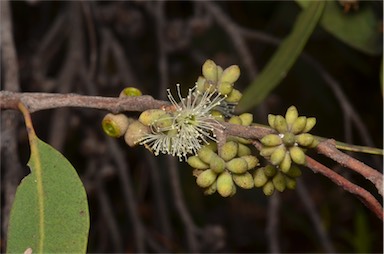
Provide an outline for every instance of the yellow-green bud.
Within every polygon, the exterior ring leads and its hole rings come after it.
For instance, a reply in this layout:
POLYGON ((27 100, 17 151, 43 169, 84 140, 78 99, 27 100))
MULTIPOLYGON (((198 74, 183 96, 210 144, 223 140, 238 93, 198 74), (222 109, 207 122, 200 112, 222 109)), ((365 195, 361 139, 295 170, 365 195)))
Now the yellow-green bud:
POLYGON ((239 157, 249 155, 251 154, 251 149, 247 146, 240 143, 238 143, 238 151, 237 156, 239 157))
POLYGON ((306 125, 307 119, 305 116, 301 116, 297 118, 292 125, 291 129, 291 133, 296 134, 303 132, 304 129, 306 125))
POLYGON ((217 91, 221 94, 223 95, 227 95, 231 93, 233 89, 233 85, 231 83, 225 82, 220 82, 217 87, 217 91))
POLYGON ((217 143, 213 141, 210 142, 202 147, 205 147, 213 151, 213 152, 217 152, 217 143))
POLYGON ((173 119, 170 114, 167 113, 161 116, 152 123, 153 126, 158 130, 159 130, 172 126, 173 122, 173 119))
POLYGON ((291 189, 292 190, 296 188, 297 183, 296 179, 291 178, 287 176, 285 176, 286 187, 287 189, 291 189))
POLYGON ((239 102, 242 96, 242 93, 238 90, 237 89, 233 89, 232 91, 225 100, 230 103, 235 103, 239 102))
POLYGON ((268 122, 269 126, 275 129, 275 123, 276 115, 269 114, 268 117, 268 122))
POLYGON ((279 166, 282 172, 286 173, 287 172, 288 172, 291 167, 291 158, 289 153, 285 153, 284 159, 282 161, 279 166))
POLYGON ((264 170, 265 175, 270 178, 274 176, 275 175, 277 171, 276 167, 275 167, 271 165, 268 165, 263 168, 264 170))
POLYGON ((223 122, 225 120, 224 116, 221 112, 214 110, 215 111, 211 111, 211 114, 215 119, 216 120, 220 122, 223 122))
POLYGON ((318 139, 314 138, 313 141, 309 146, 309 148, 313 148, 317 147, 317 146, 319 143, 318 139))
POLYGON ((222 75, 223 73, 223 68, 221 66, 217 65, 217 69, 218 77, 219 80, 222 75))
POLYGON ((248 170, 255 168, 258 165, 259 161, 257 157, 252 155, 244 155, 246 156, 241 156, 242 159, 246 160, 248 167, 247 166, 248 170))
POLYGON ((240 117, 238 116, 232 116, 229 120, 228 122, 233 124, 242 125, 242 121, 240 117))
POLYGON ((243 174, 232 174, 233 181, 234 181, 236 185, 244 189, 250 189, 254 187, 254 180, 252 176, 249 172, 247 172, 243 174))
POLYGON ((271 182, 273 181, 268 181, 263 187, 263 193, 267 196, 271 196, 274 192, 275 188, 273 183, 271 182))
POLYGON ((123 114, 115 114, 109 113, 103 118, 102 123, 102 127, 104 132, 109 136, 116 138, 120 137, 124 135, 127 129, 129 124, 129 120, 127 116, 123 114))
POLYGON ((300 165, 304 165, 306 161, 306 157, 304 152, 303 152, 302 148, 296 146, 289 148, 289 152, 291 157, 294 162, 300 165))
POLYGON ((239 174, 245 173, 248 169, 248 164, 246 160, 242 158, 234 158, 226 163, 226 168, 230 171, 234 173, 239 174))
POLYGON ((226 171, 224 171, 218 176, 217 181, 217 190, 220 195, 224 197, 229 197, 233 192, 233 185, 234 185, 232 177, 230 173, 226 171))
POLYGON ((198 156, 192 156, 188 158, 187 162, 192 168, 201 169, 208 169, 209 167, 209 165, 200 160, 198 156))
POLYGON ((211 195, 216 192, 217 188, 217 182, 215 181, 214 183, 207 188, 205 189, 204 194, 207 195, 211 195))
POLYGON ((283 133, 283 137, 282 140, 285 146, 290 147, 288 146, 293 146, 295 143, 296 139, 295 135, 289 132, 288 132, 284 134, 283 133))
POLYGON ((291 106, 291 108, 290 106, 286 112, 285 118, 287 123, 290 128, 294 122, 298 117, 298 112, 295 106, 291 106))
POLYGON ((205 78, 201 76, 199 76, 197 81, 196 82, 196 87, 197 91, 202 92, 200 93, 204 93, 205 92, 207 88, 206 83, 207 85, 207 82, 205 78))
POLYGON ((249 139, 247 139, 240 137, 234 137, 234 140, 238 142, 239 143, 247 145, 247 144, 251 144, 253 142, 249 139))
POLYGON ((286 133, 288 130, 288 126, 286 121, 284 117, 280 115, 277 115, 274 122, 274 128, 280 133, 286 133))
POLYGON ((303 131, 304 132, 308 132, 315 126, 316 122, 316 118, 312 117, 308 117, 310 118, 307 118, 306 125, 303 131))
POLYGON ((221 75, 220 80, 222 82, 227 82, 232 84, 237 81, 240 75, 240 70, 239 66, 235 65, 232 65, 225 69, 221 75))
POLYGON ((282 140, 279 135, 273 134, 269 134, 265 136, 259 141, 264 145, 266 146, 273 147, 282 144, 282 140))
POLYGON ((273 165, 277 165, 281 163, 284 158, 286 151, 286 150, 285 146, 281 145, 271 154, 270 161, 273 165))
POLYGON ((136 145, 140 142, 141 138, 150 133, 150 131, 148 127, 144 125, 140 122, 136 120, 129 125, 126 132, 124 136, 125 142, 131 147, 132 147, 136 145))
POLYGON ((217 66, 214 61, 210 60, 206 60, 202 67, 202 73, 205 78, 210 81, 215 82, 213 83, 217 82, 218 74, 217 66))
POLYGON ((244 113, 240 115, 239 116, 242 121, 242 125, 246 126, 250 126, 252 124, 253 120, 253 115, 249 113, 244 113))
POLYGON ((300 145, 304 147, 307 147, 311 145, 314 139, 313 135, 307 133, 303 133, 296 136, 296 142, 300 145))
POLYGON ((238 149, 238 143, 237 143, 233 141, 228 141, 230 142, 227 142, 222 146, 221 151, 220 157, 221 157, 226 161, 228 161, 232 159, 237 155, 238 149))
POLYGON ((213 170, 209 169, 208 169, 204 171, 197 177, 196 182, 199 186, 203 188, 207 188, 208 187, 214 183, 217 177, 217 175, 213 170))
POLYGON ((278 148, 276 147, 263 147, 260 151, 260 155, 264 157, 268 157, 272 155, 271 154, 278 148))
POLYGON ((285 190, 286 186, 286 182, 283 174, 279 172, 273 177, 272 181, 275 187, 275 189, 279 191, 279 192, 283 192, 285 190))
POLYGON ((141 96, 142 94, 142 92, 138 89, 134 87, 126 87, 128 88, 124 88, 120 93, 119 95, 120 99, 122 97, 126 97, 141 96))
POLYGON ((299 167, 295 165, 291 165, 293 166, 288 170, 290 171, 286 172, 286 175, 293 178, 297 178, 297 177, 301 176, 302 173, 299 167))
POLYGON ((210 148, 206 147, 202 147, 198 152, 198 156, 200 160, 207 164, 209 164, 212 157, 213 156, 215 156, 215 154, 210 148))
POLYGON ((230 197, 234 196, 236 194, 237 190, 236 186, 234 183, 232 186, 232 191, 230 197))
POLYGON ((253 175, 254 179, 254 183, 255 187, 262 187, 268 181, 268 177, 266 176, 263 168, 260 168, 256 170, 253 175))
POLYGON ((211 156, 210 163, 210 167, 214 172, 219 173, 223 172, 225 168, 226 164, 224 160, 216 154, 215 154, 211 156))
POLYGON ((154 123, 154 121, 159 119, 162 116, 166 114, 167 114, 164 110, 158 109, 150 109, 141 113, 139 117, 139 121, 143 124, 147 126, 148 126, 154 123))

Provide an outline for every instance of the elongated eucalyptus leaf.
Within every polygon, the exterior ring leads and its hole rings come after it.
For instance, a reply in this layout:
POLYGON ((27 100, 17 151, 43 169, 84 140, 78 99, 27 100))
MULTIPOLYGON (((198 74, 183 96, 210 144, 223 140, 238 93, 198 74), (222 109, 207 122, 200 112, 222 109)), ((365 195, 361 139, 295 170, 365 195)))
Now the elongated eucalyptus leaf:
POLYGON ((32 172, 23 179, 17 190, 14 202, 12 207, 8 232, 7 253, 21 253, 30 248, 33 253, 86 253, 89 225, 89 216, 87 199, 85 190, 78 176, 76 171, 66 158, 49 145, 38 139, 33 130, 29 129, 29 136, 31 147, 31 156, 28 164, 32 172))
MULTIPOLYGON (((362 6, 357 10, 352 10, 348 13, 345 13, 340 5, 337 1, 334 0, 330 1, 326 1, 325 9, 320 21, 321 26, 328 32, 346 44, 365 53, 372 55, 379 55, 382 51, 382 31, 380 31, 380 19, 376 17, 373 8, 370 6, 362 6)), ((302 8, 308 8, 310 1, 306 0, 295 0, 302 8)))
POLYGON ((308 39, 316 26, 323 11, 325 3, 324 1, 310 1, 310 5, 300 13, 289 36, 285 39, 274 54, 273 56, 257 77, 248 87, 243 94, 243 96, 237 107, 237 111, 242 112, 247 110, 254 106, 258 105, 279 83, 285 76, 295 62, 297 58, 302 51, 308 39))

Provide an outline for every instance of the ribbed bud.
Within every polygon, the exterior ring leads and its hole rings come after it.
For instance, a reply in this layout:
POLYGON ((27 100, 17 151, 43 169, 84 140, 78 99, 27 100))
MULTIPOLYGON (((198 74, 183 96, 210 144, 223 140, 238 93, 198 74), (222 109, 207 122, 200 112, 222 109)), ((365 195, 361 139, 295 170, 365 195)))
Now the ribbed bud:
POLYGON ((311 145, 314 139, 313 135, 307 133, 303 133, 296 136, 296 141, 300 146, 307 147, 311 145))
POLYGON ((229 197, 233 192, 233 185, 234 185, 232 177, 230 173, 226 171, 224 171, 218 176, 217 181, 217 190, 220 195, 224 197, 229 197))
POLYGON ((218 74, 217 66, 214 61, 210 60, 206 60, 202 67, 202 73, 203 75, 206 79, 215 83, 217 82, 218 74))
POLYGON ((213 141, 210 142, 202 147, 205 147, 213 151, 213 152, 217 152, 217 143, 213 141))
POLYGON ((238 143, 238 149, 237 156, 239 157, 249 155, 252 153, 250 148, 247 146, 240 143, 238 143))
POLYGON ((223 68, 221 66, 217 65, 217 70, 218 78, 219 80, 222 75, 223 73, 223 68))
POLYGON ((199 76, 197 81, 196 82, 196 87, 197 91, 202 92, 200 93, 204 93, 207 89, 208 87, 208 83, 207 81, 204 77, 200 76, 199 76))
POLYGON ((260 141, 263 145, 271 147, 277 146, 281 144, 282 144, 282 139, 278 136, 280 135, 273 134, 269 134, 265 136, 260 140, 260 141))
POLYGON ((273 181, 268 181, 263 187, 263 193, 267 196, 271 196, 274 192, 275 188, 273 183, 271 182, 273 181))
POLYGON ((228 141, 230 142, 227 142, 222 146, 221 151, 220 157, 221 157, 226 161, 228 161, 232 159, 237 155, 238 149, 238 145, 237 143, 233 141, 228 141))
POLYGON ((268 122, 269 126, 275 129, 275 123, 276 115, 270 114, 268 114, 268 122))
POLYGON ((275 187, 275 189, 279 191, 279 192, 283 192, 285 190, 286 186, 286 182, 283 174, 279 172, 273 177, 272 181, 275 187))
POLYGON ((200 160, 209 165, 210 163, 211 158, 216 155, 210 148, 206 147, 202 147, 198 152, 198 156, 200 160))
POLYGON ((213 170, 209 169, 208 169, 204 171, 197 177, 196 182, 199 186, 203 188, 207 188, 208 187, 214 183, 217 177, 217 175, 213 170))
POLYGON ((120 137, 124 135, 127 129, 129 124, 129 120, 127 116, 123 114, 115 114, 109 113, 103 118, 102 123, 102 127, 104 132, 109 136, 116 138, 120 137))
POLYGON ((297 178, 297 177, 301 176, 302 173, 299 167, 295 165, 291 165, 293 166, 288 170, 290 171, 286 172, 286 175, 293 178, 297 178))
POLYGON ((270 161, 273 165, 277 165, 281 163, 284 158, 286 151, 286 150, 285 146, 280 145, 282 146, 277 147, 277 149, 271 154, 270 161))
POLYGON ((227 82, 232 84, 237 81, 240 75, 240 70, 239 66, 235 65, 231 65, 233 66, 230 66, 224 70, 220 78, 220 81, 223 82, 227 82))
POLYGON ((306 160, 305 154, 302 149, 296 146, 289 148, 289 152, 292 160, 296 163, 300 165, 304 165, 306 160))
POLYGON ((245 173, 248 169, 248 164, 246 160, 242 158, 234 158, 226 163, 226 168, 230 171, 234 173, 239 174, 245 173))
POLYGON ((268 181, 268 177, 266 176, 263 168, 260 168, 256 170, 253 175, 254 179, 254 183, 255 187, 261 187, 268 181))
POLYGON ((292 126, 294 122, 298 117, 298 112, 295 106, 292 106, 288 108, 286 112, 285 118, 288 125, 290 127, 292 126))
POLYGON ((173 125, 173 120, 170 114, 166 113, 166 114, 160 116, 159 119, 154 120, 154 123, 153 121, 152 125, 159 130, 167 128, 173 125))
POLYGON ((283 176, 285 177, 286 187, 287 189, 291 189, 292 190, 296 188, 297 183, 296 179, 291 178, 287 176, 283 176))
POLYGON ((224 116, 221 112, 214 110, 215 111, 211 111, 211 116, 213 116, 215 120, 219 121, 220 122, 224 122, 225 120, 224 116))
POLYGON ((308 132, 315 126, 316 122, 316 118, 312 117, 311 117, 307 118, 307 120, 306 125, 303 131, 304 132, 308 132))
POLYGON ((285 153, 284 159, 282 161, 279 166, 280 170, 285 173, 288 172, 291 167, 291 158, 289 153, 285 153))
POLYGON ((232 116, 228 121, 228 122, 233 124, 242 125, 242 121, 240 117, 238 116, 232 116))
POLYGON ((277 172, 277 171, 276 167, 275 167, 271 165, 268 165, 264 167, 264 172, 266 176, 270 178, 274 176, 277 172))
POLYGON ((225 100, 226 101, 230 103, 235 103, 239 102, 242 96, 242 94, 239 90, 235 89, 232 90, 232 91, 225 100))
POLYGON ((248 167, 247 166, 248 170, 255 168, 258 165, 259 161, 257 157, 252 155, 247 155, 245 156, 241 156, 242 159, 246 160, 248 167))
POLYGON ((246 126, 250 126, 252 124, 253 120, 253 115, 249 113, 244 113, 240 115, 239 116, 242 121, 242 125, 246 126))
POLYGON ((277 115, 274 122, 274 128, 280 133, 286 133, 288 130, 288 126, 286 121, 284 117, 280 115, 277 115))
POLYGON ((220 82, 217 86, 217 90, 220 94, 225 95, 227 95, 231 93, 233 89, 233 85, 232 83, 224 82, 220 82))
POLYGON ((120 99, 122 97, 128 97, 141 96, 142 94, 142 92, 138 89, 134 87, 128 87, 124 88, 120 93, 119 95, 120 99))
POLYGON ((293 146, 295 143, 296 139, 295 135, 289 132, 285 133, 282 139, 283 142, 285 146, 290 147, 288 146, 293 146))
POLYGON ((214 172, 219 173, 223 172, 225 168, 226 164, 224 160, 216 154, 215 154, 211 157, 210 162, 210 167, 214 172))
POLYGON ((209 167, 209 165, 205 163, 201 160, 200 160, 198 156, 192 156, 188 158, 187 162, 192 168, 201 169, 208 169, 209 167))
POLYGON ((278 148, 276 147, 263 147, 260 151, 260 155, 264 157, 268 157, 272 155, 271 154, 278 148))
POLYGON ((204 194, 207 195, 211 195, 215 193, 217 189, 217 183, 215 180, 215 182, 205 189, 204 194))
POLYGON ((318 139, 314 138, 313 142, 309 145, 309 148, 313 148, 317 147, 317 146, 319 143, 318 139))
POLYGON ((164 110, 158 109, 150 109, 141 113, 139 117, 139 121, 143 124, 147 126, 151 125, 155 120, 157 120, 162 116, 166 114, 167 114, 164 110))
POLYGON ((144 125, 140 122, 136 120, 129 125, 125 134, 124 137, 125 142, 131 147, 137 145, 144 136, 150 133, 150 131, 148 127, 144 125))
POLYGON ((305 116, 301 116, 297 118, 292 125, 291 130, 290 129, 291 133, 296 134, 303 132, 304 129, 306 125, 307 119, 305 116))
POLYGON ((243 174, 232 174, 233 182, 234 180, 235 184, 241 188, 246 189, 250 189, 254 187, 254 180, 252 176, 249 172, 247 172, 243 174))

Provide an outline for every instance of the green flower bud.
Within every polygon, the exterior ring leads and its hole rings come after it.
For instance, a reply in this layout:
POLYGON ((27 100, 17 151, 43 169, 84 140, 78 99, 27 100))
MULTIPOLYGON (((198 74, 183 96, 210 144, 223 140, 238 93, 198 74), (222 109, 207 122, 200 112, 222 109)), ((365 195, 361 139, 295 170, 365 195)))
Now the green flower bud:
POLYGON ((318 147, 316 146, 320 143, 319 142, 316 138, 314 138, 312 143, 307 147, 312 148, 318 147))
POLYGON ((293 146, 295 143, 296 139, 295 135, 289 132, 285 133, 282 139, 283 142, 285 146, 290 147, 288 146, 293 146))
POLYGON ((304 129, 303 132, 308 132, 315 126, 316 122, 316 118, 312 117, 308 117, 310 118, 307 118, 306 124, 304 129))
POLYGON ((164 129, 168 127, 172 126, 173 122, 173 119, 170 114, 167 113, 162 115, 159 118, 153 121, 152 125, 158 130, 164 129))
POLYGON ((268 181, 268 177, 266 176, 263 168, 260 168, 256 170, 253 175, 254 179, 254 183, 255 187, 262 187, 268 181))
POLYGON ((122 97, 126 97, 141 96, 142 94, 142 92, 138 89, 134 87, 126 87, 128 88, 124 88, 120 93, 119 95, 120 99, 122 97))
POLYGON ((217 182, 215 181, 214 183, 207 188, 205 189, 204 194, 207 195, 211 195, 216 192, 217 188, 217 182))
POLYGON ((207 90, 208 86, 207 87, 208 82, 207 81, 204 77, 200 76, 199 76, 197 81, 196 82, 196 87, 197 91, 198 91, 202 93, 203 93, 207 90))
POLYGON ((267 196, 271 196, 274 192, 275 188, 273 183, 271 182, 273 181, 268 181, 263 187, 263 193, 267 196))
POLYGON ((251 174, 247 172, 246 173, 240 174, 232 174, 233 182, 234 180, 235 184, 241 188, 246 189, 250 189, 254 187, 254 180, 251 174))
POLYGON ((258 165, 259 161, 257 157, 252 155, 244 155, 246 156, 242 156, 240 157, 246 161, 248 166, 247 169, 249 170, 254 168, 258 165))
POLYGON ((242 121, 240 117, 238 116, 232 116, 229 120, 228 122, 233 124, 242 125, 242 121))
POLYGON ((251 149, 247 146, 240 143, 238 143, 238 151, 237 156, 239 157, 249 155, 251 154, 251 149))
POLYGON ((278 148, 276 147, 263 147, 260 151, 260 155, 264 157, 268 157, 272 155, 272 153, 278 148))
POLYGON ((294 122, 298 117, 298 112, 295 106, 291 106, 291 108, 290 106, 286 112, 285 118, 287 123, 290 128, 294 122))
POLYGON ((277 146, 281 144, 282 144, 282 140, 279 135, 273 134, 269 134, 265 136, 259 141, 263 144, 263 145, 271 147, 277 146))
POLYGON ((296 136, 296 142, 300 145, 304 147, 307 147, 311 145, 314 139, 313 135, 307 133, 303 133, 296 136))
POLYGON ((270 178, 274 176, 277 172, 277 171, 276 167, 272 166, 273 165, 268 165, 263 168, 264 170, 265 175, 270 178))
POLYGON ((273 177, 272 182, 276 190, 280 191, 278 192, 283 192, 285 190, 286 186, 286 182, 283 174, 279 172, 273 177))
POLYGON ((220 80, 222 82, 227 82, 232 84, 237 81, 240 75, 240 70, 239 66, 235 65, 232 65, 225 69, 221 75, 220 80))
POLYGON ((280 146, 271 154, 270 161, 273 165, 278 165, 283 161, 286 151, 286 150, 285 146, 280 146))
POLYGON ((239 116, 242 121, 242 125, 246 126, 250 126, 252 124, 253 120, 253 115, 249 113, 244 113, 240 115, 239 116))
POLYGON ((132 147, 138 144, 144 136, 150 133, 150 131, 148 127, 144 125, 140 122, 136 120, 129 125, 125 134, 124 137, 125 142, 131 147, 132 147))
POLYGON ((215 119, 216 120, 220 122, 226 121, 225 120, 224 115, 220 112, 215 110, 213 111, 211 111, 211 117, 212 115, 215 119))
POLYGON ((295 134, 295 135, 302 132, 304 129, 306 125, 307 119, 305 116, 301 116, 297 118, 292 125, 291 129, 291 133, 295 134))
POLYGON ((297 178, 297 177, 301 176, 302 173, 299 167, 295 165, 291 165, 293 166, 288 170, 289 171, 285 173, 286 175, 293 178, 297 178))
POLYGON ((282 161, 279 166, 282 172, 286 173, 287 172, 288 172, 291 167, 291 158, 289 153, 285 153, 284 159, 282 161))
POLYGON ((288 130, 288 126, 286 121, 284 117, 280 115, 277 115, 274 122, 274 128, 280 133, 286 133, 288 130))
POLYGON ((196 182, 199 186, 203 188, 207 188, 208 187, 214 183, 217 177, 217 175, 213 170, 209 169, 208 169, 204 171, 197 177, 196 182))
POLYGON ((239 102, 242 96, 242 93, 238 90, 237 89, 233 89, 232 91, 225 100, 230 103, 235 103, 239 102))
POLYGON ((139 121, 143 124, 147 126, 151 125, 155 120, 157 120, 162 116, 166 114, 167 114, 164 110, 158 109, 150 109, 141 113, 139 117, 139 121))
POLYGON ((238 145, 237 143, 233 141, 228 141, 230 142, 227 142, 222 146, 221 151, 220 157, 224 159, 226 161, 228 161, 232 159, 237 155, 238 149, 238 145))
POLYGON ((209 165, 210 163, 211 157, 216 155, 210 148, 206 147, 203 147, 199 149, 198 154, 199 159, 205 163, 209 165))
POLYGON ((217 143, 212 141, 207 144, 202 147, 205 147, 213 151, 213 152, 217 152, 217 143))
POLYGON ((237 190, 236 186, 234 183, 232 186, 232 191, 230 197, 234 196, 236 194, 237 190))
POLYGON ((123 114, 115 114, 109 113, 103 118, 102 123, 102 127, 104 132, 109 136, 116 138, 120 137, 124 135, 127 129, 129 124, 129 120, 127 116, 123 114))
POLYGON ((188 158, 187 162, 192 168, 199 169, 208 169, 209 167, 209 165, 200 160, 198 156, 192 156, 188 158))
POLYGON ((246 139, 241 137, 237 137, 229 136, 227 140, 230 140, 232 138, 234 139, 231 141, 235 141, 242 144, 247 145, 252 143, 253 142, 249 139, 246 139))
POLYGON ((291 157, 294 162, 300 165, 304 165, 306 161, 306 157, 304 152, 303 152, 302 148, 296 146, 289 148, 289 152, 291 157))
POLYGON ((286 187, 287 189, 291 189, 292 190, 296 188, 297 183, 296 179, 291 178, 287 176, 283 176, 285 177, 286 187))
POLYGON ((223 172, 225 168, 226 164, 224 160, 216 154, 215 154, 211 157, 210 162, 210 167, 214 172, 219 173, 223 172))
POLYGON ((276 115, 269 114, 268 117, 268 123, 270 126, 271 127, 275 129, 275 123, 276 115))
POLYGON ((231 93, 233 89, 233 85, 232 83, 224 82, 220 82, 217 87, 217 91, 221 94, 223 95, 227 95, 231 93))
POLYGON ((203 75, 206 79, 215 83, 217 82, 218 74, 217 66, 214 61, 210 60, 206 60, 202 67, 202 73, 203 75))
POLYGON ((220 79, 223 73, 223 68, 221 66, 217 65, 217 67, 218 79, 220 79))
POLYGON ((235 158, 226 163, 226 168, 230 171, 234 173, 239 174, 245 173, 248 169, 248 164, 246 160, 242 158, 235 158))
POLYGON ((233 192, 233 185, 234 185, 232 177, 230 173, 226 171, 224 171, 218 176, 217 181, 217 190, 220 195, 224 197, 229 197, 233 192))

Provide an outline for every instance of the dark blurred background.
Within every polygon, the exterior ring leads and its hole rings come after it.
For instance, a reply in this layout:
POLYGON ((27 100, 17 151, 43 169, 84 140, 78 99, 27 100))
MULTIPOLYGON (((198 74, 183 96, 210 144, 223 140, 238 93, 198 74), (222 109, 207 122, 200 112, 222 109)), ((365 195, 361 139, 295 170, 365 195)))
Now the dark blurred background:
MULTIPOLYGON (((305 168, 297 190, 280 193, 268 198, 259 189, 239 190, 234 197, 225 199, 217 195, 206 196, 196 184, 190 167, 166 156, 155 157, 142 147, 129 148, 122 139, 115 140, 106 136, 99 125, 106 111, 68 108, 33 113, 33 120, 38 136, 64 154, 77 170, 86 188, 89 201, 91 221, 88 252, 351 252, 383 252, 382 222, 355 197, 339 188, 328 179, 305 168)), ((269 60, 283 38, 288 35, 301 8, 294 2, 264 1, 208 2, 177 1, 167 2, 145 1, 30 1, 11 1, 13 32, 19 65, 20 91, 27 92, 73 93, 116 97, 125 86, 134 86, 158 99, 166 99, 166 88, 174 88, 177 82, 185 88, 193 86, 201 72, 201 66, 207 58, 224 67, 234 64, 240 65, 243 74, 235 86, 242 91, 251 83, 269 60)), ((254 108, 255 122, 266 124, 267 114, 284 114, 289 105, 295 105, 301 114, 318 118, 314 134, 354 144, 383 148, 383 100, 380 82, 382 54, 368 55, 350 47, 318 26, 305 48, 305 56, 300 57, 281 84, 271 93, 259 107, 254 108), (360 118, 356 121, 342 106, 346 99, 360 118), (335 93, 335 89, 340 89, 342 96, 335 93)), ((8 174, 2 144, 2 229, 1 248, 5 251, 6 228, 12 191, 29 170, 25 165, 22 170, 8 174)), ((313 154, 316 159, 370 191, 381 201, 376 189, 365 179, 321 156, 313 154)), ((18 116, 19 125, 16 132, 21 166, 26 164, 29 157, 28 142, 22 118, 18 116)), ((346 16, 363 8, 373 8, 378 19, 382 21, 382 1, 364 2, 359 3, 359 9, 350 9, 346 16)), ((353 153, 354 157, 375 168, 382 171, 382 157, 353 153)), ((378 22, 378 28, 382 34, 382 22, 378 22)), ((1 136, 8 135, 4 128, 1 136)), ((128 113, 133 117, 139 113, 128 113)))

